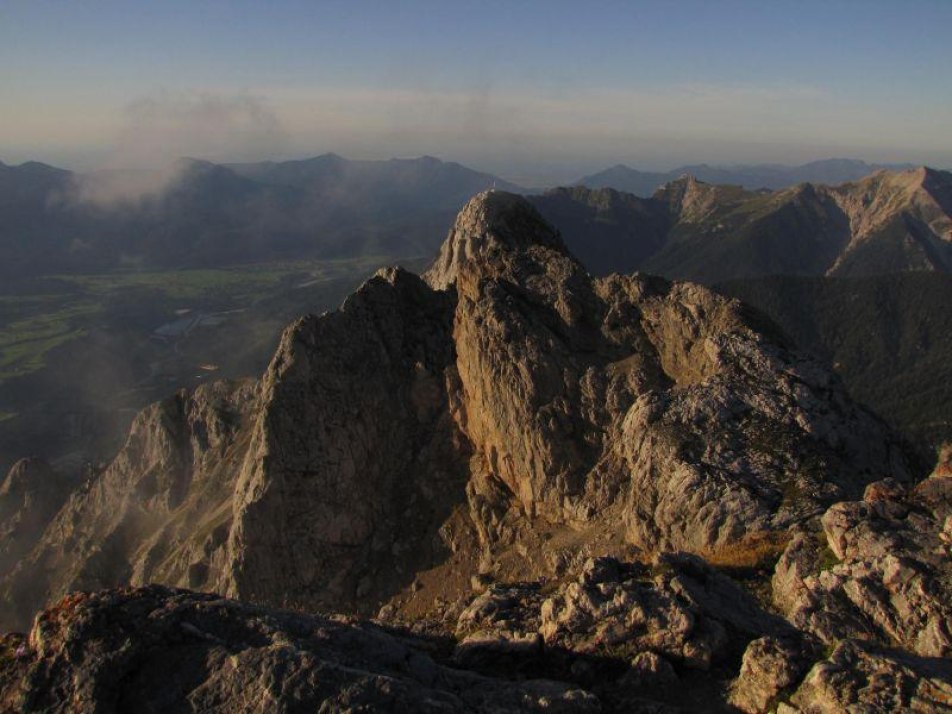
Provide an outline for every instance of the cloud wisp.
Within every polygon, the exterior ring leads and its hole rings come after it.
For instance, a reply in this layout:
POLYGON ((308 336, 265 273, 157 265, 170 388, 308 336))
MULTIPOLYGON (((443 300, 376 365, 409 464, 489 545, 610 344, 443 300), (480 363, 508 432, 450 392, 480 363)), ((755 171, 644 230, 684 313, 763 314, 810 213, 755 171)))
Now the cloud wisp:
POLYGON ((217 161, 238 161, 282 154, 286 143, 286 136, 280 120, 264 99, 248 94, 225 94, 206 92, 170 93, 161 92, 131 101, 124 109, 120 128, 110 145, 106 158, 97 169, 77 177, 72 199, 106 207, 163 193, 180 178, 184 165, 178 159, 188 157, 217 161))

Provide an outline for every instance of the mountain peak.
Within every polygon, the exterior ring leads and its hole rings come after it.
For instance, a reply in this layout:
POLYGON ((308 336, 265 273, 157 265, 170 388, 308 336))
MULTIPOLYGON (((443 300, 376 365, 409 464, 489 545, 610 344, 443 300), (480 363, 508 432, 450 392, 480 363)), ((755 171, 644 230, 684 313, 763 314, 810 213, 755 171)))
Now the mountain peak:
POLYGON ((705 189, 715 188, 705 182, 699 181, 692 173, 683 173, 677 179, 667 182, 655 191, 653 198, 663 200, 680 211, 692 206, 698 201, 699 196, 711 193, 705 189))
POLYGON ((659 192, 669 190, 686 190, 705 183, 698 180, 694 174, 689 172, 685 172, 680 174, 677 178, 666 183, 657 189, 659 192))
POLYGON ((473 197, 459 213, 453 227, 441 247, 438 257, 423 276, 434 289, 445 289, 455 282, 462 264, 487 259, 497 251, 520 252, 536 245, 554 249, 563 254, 567 254, 567 250, 558 233, 541 215, 531 203, 520 195, 492 189, 481 192, 473 197))
POLYGON ((694 174, 689 172, 686 172, 681 174, 675 182, 676 183, 682 183, 689 186, 699 183, 698 179, 696 178, 694 174))
POLYGON ((952 172, 937 169, 927 166, 923 166, 915 169, 922 178, 923 185, 930 183, 939 183, 948 184, 952 183, 952 172))
POLYGON ((5 168, 10 169, 24 175, 43 176, 57 176, 68 175, 70 172, 39 161, 27 161, 17 165, 12 165, 0 164, 5 168))

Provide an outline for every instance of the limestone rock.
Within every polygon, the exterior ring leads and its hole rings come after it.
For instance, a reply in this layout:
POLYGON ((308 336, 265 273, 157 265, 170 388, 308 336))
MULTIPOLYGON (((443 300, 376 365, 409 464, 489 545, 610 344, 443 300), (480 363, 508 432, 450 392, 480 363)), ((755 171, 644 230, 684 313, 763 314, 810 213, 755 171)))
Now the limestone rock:
POLYGON ((547 644, 583 652, 655 652, 687 667, 706 669, 727 651, 733 639, 748 640, 757 633, 785 630, 783 622, 763 612, 750 596, 727 578, 715 572, 698 559, 681 555, 667 555, 652 568, 635 564, 625 564, 606 558, 590 560, 577 581, 568 584, 542 603, 540 630, 547 644))
POLYGON ((400 639, 369 625, 252 607, 215 596, 151 587, 72 596, 39 615, 29 637, 29 656, 1 695, 23 712, 97 711, 102 712, 195 710, 208 712, 335 711, 508 712, 598 712, 599 702, 583 690, 549 681, 505 682, 443 667, 405 638, 400 639))
POLYGON ((493 584, 473 600, 457 619, 456 634, 465 636, 468 632, 491 630, 497 632, 505 630, 514 635, 523 637, 536 634, 539 628, 539 609, 544 598, 539 583, 493 584))
POLYGON ((789 690, 801 681, 812 660, 810 649, 803 642, 793 638, 762 637, 751 642, 744 653, 740 673, 732 688, 729 703, 742 711, 753 714, 770 711, 786 695, 790 694, 789 690))
MULTIPOLYGON (((209 385, 150 407, 137 418, 124 449, 104 471, 75 492, 0 586, 12 606, 0 614, 6 623, 22 625, 41 604, 72 589, 155 582, 215 591, 264 604, 374 613, 391 601, 394 615, 432 610, 442 620, 446 607, 471 591, 471 576, 484 573, 502 581, 570 575, 587 556, 638 549, 646 557, 663 550, 684 550, 725 559, 751 539, 779 534, 818 515, 834 502, 860 497, 867 482, 890 477, 903 484, 910 478, 901 448, 882 422, 851 402, 834 374, 790 348, 774 328, 740 304, 694 285, 635 275, 593 279, 568 252, 557 231, 521 197, 493 191, 478 195, 463 209, 426 279, 392 268, 371 278, 335 312, 301 318, 286 329, 272 362, 259 383, 209 385)), ((681 619, 683 607, 676 598, 654 610, 681 619)), ((716 649, 713 629, 699 639, 716 649)), ((674 598, 664 587, 656 597, 674 598)))
POLYGON ((191 393, 181 392, 142 411, 133 422, 127 441, 112 463, 102 472, 79 485, 66 500, 39 540, 20 539, 27 544, 27 553, 0 583, 4 597, 0 615, 7 626, 24 626, 44 603, 77 588, 95 589, 124 584, 157 581, 192 587, 208 586, 224 566, 222 554, 231 519, 236 453, 240 453, 242 430, 256 405, 252 384, 221 382, 204 386, 191 393))
POLYGON ((25 458, 14 464, 0 486, 0 574, 9 572, 39 538, 68 496, 72 485, 68 479, 53 469, 40 458, 25 458))
POLYGON ((789 613, 809 589, 806 580, 837 562, 835 555, 829 549, 823 536, 808 529, 794 529, 788 544, 776 563, 771 582, 773 604, 783 613, 789 613))
POLYGON ((495 584, 475 599, 457 620, 456 635, 462 639, 457 650, 471 658, 476 649, 511 652, 541 646, 543 638, 546 648, 581 656, 620 658, 634 661, 642 653, 654 653, 685 667, 705 670, 739 641, 745 643, 761 633, 791 634, 792 629, 780 619, 765 612, 743 589, 693 556, 668 553, 651 566, 604 557, 587 560, 578 578, 555 585, 550 595, 544 596, 542 583, 495 584))
POLYGON ((567 252, 556 232, 519 198, 491 192, 477 197, 462 213, 426 278, 435 287, 454 286, 457 299, 453 331, 461 393, 460 424, 487 474, 514 495, 522 512, 556 522, 589 523, 613 510, 626 523, 628 540, 647 549, 715 550, 755 532, 786 527, 853 493, 878 476, 909 477, 900 451, 877 420, 851 404, 835 377, 812 361, 794 353, 740 305, 692 284, 676 284, 636 275, 593 280, 567 252))
POLYGON ((353 608, 377 603, 411 583, 415 572, 451 551, 439 530, 457 506, 464 503, 469 446, 452 417, 457 382, 452 338, 453 301, 449 294, 433 292, 419 277, 399 269, 381 271, 346 301, 338 312, 303 318, 287 329, 260 386, 261 402, 248 451, 235 487, 233 502, 234 523, 228 541, 230 568, 220 586, 235 597, 270 603, 293 603, 310 607, 353 608))
POLYGON ((848 640, 838 645, 829 657, 815 665, 789 700, 798 710, 810 714, 830 714, 847 711, 854 712, 938 712, 952 710, 952 662, 946 659, 924 658, 896 651, 884 651, 858 641, 848 640))
MULTIPOLYGON (((800 573, 800 587, 786 598, 788 617, 793 624, 831 645, 851 637, 869 639, 891 647, 900 647, 925 657, 949 657, 952 653, 952 566, 949 556, 949 543, 944 537, 947 520, 942 514, 943 500, 938 497, 949 478, 934 475, 908 494, 891 484, 881 484, 866 490, 869 501, 836 503, 823 516, 822 523, 826 544, 837 562, 812 574, 800 573)), ((774 587, 780 583, 775 575, 774 587)))
POLYGON ((626 684, 638 688, 654 687, 674 684, 679 680, 671 664, 664 658, 654 652, 646 651, 637 654, 631 661, 631 670, 626 676, 626 684))
POLYGON ((547 642, 582 651, 593 652, 623 648, 633 654, 643 651, 655 651, 690 666, 707 669, 715 655, 726 643, 727 635, 719 621, 703 619, 700 613, 668 588, 656 586, 648 573, 628 572, 613 578, 588 567, 581 579, 544 603, 542 609, 542 632, 547 642), (643 586, 635 578, 640 574, 648 578, 643 586))

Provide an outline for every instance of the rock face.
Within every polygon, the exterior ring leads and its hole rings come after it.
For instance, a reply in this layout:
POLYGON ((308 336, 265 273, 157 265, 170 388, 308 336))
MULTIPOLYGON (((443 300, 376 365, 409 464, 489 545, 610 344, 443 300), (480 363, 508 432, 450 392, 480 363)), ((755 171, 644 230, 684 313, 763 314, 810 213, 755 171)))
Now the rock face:
POLYGON ((559 583, 548 596, 542 594, 542 583, 495 585, 473 600, 457 619, 456 634, 460 637, 459 660, 473 660, 475 651, 495 652, 546 647, 583 656, 605 655, 630 660, 649 655, 659 659, 651 669, 667 672, 673 662, 680 669, 708 671, 713 665, 730 658, 732 649, 749 642, 755 635, 768 633, 793 635, 794 631, 785 621, 764 611, 751 595, 698 558, 684 554, 664 554, 652 565, 622 562, 606 557, 587 560, 577 578, 559 583))
POLYGON ((0 486, 0 572, 7 572, 27 553, 30 546, 38 540, 69 494, 72 484, 42 459, 26 458, 15 463, 0 486))
POLYGON ((439 666, 416 641, 392 635, 370 624, 351 624, 342 620, 259 609, 221 598, 152 586, 147 588, 71 596, 39 616, 26 644, 26 652, 16 660, 14 682, 2 693, 5 705, 22 712, 59 712, 198 711, 209 712, 336 711, 477 712, 598 712, 597 699, 576 688, 545 681, 505 682, 439 666))
POLYGON ((763 712, 772 710, 790 689, 801 681, 814 653, 798 638, 767 636, 752 641, 745 651, 739 674, 730 694, 730 704, 745 712, 763 712))
POLYGON ((707 670, 718 657, 723 658, 735 637, 785 629, 785 623, 766 614, 747 593, 697 559, 686 556, 664 555, 653 568, 625 566, 611 559, 592 560, 587 563, 578 579, 542 603, 540 631, 547 643, 559 645, 571 650, 596 652, 600 649, 622 648, 635 656, 640 653, 655 653, 685 667, 707 670))
POLYGON ((952 651, 952 564, 949 559, 952 542, 952 477, 939 473, 918 484, 910 493, 891 481, 869 485, 863 501, 839 503, 831 507, 821 519, 826 548, 832 557, 824 566, 803 569, 807 558, 795 554, 808 548, 803 540, 795 541, 778 565, 775 585, 795 578, 798 587, 781 589, 793 595, 779 600, 792 623, 830 645, 851 637, 871 641, 886 647, 898 647, 924 657, 951 657, 952 651), (795 576, 787 574, 796 568, 802 572, 795 576))
MULTIPOLYGON (((242 604, 213 595, 153 586, 70 595, 38 615, 28 637, 0 643, 0 703, 16 711, 334 711, 339 710, 554 712, 715 711, 737 653, 758 634, 773 633, 750 646, 770 638, 800 652, 811 652, 788 624, 767 612, 735 583, 692 555, 666 555, 651 565, 600 558, 586 560, 578 577, 553 584, 542 581, 493 585, 475 597, 457 619, 455 647, 446 638, 415 634, 400 625, 387 627, 350 618, 306 615, 242 604)), ((801 654, 790 681, 799 682, 811 660, 801 654)))
POLYGON ((861 500, 834 504, 817 520, 803 524, 778 561, 773 578, 773 601, 812 649, 760 639, 750 644, 729 701, 746 712, 766 711, 780 703, 807 712, 872 711, 945 711, 952 707, 952 609, 952 572, 950 566, 952 483, 947 467, 949 451, 944 449, 934 474, 910 488, 889 479, 868 485, 861 500), (821 646, 827 648, 826 656, 816 657, 821 646))
POLYGON ((414 573, 449 551, 437 531, 464 500, 469 447, 451 413, 458 391, 452 338, 453 302, 450 295, 432 291, 420 278, 399 269, 379 272, 335 314, 305 318, 289 327, 260 387, 261 408, 255 423, 249 449, 235 487, 232 529, 226 546, 231 568, 218 587, 239 597, 274 603, 348 607, 361 600, 378 600, 408 585, 414 573))
POLYGON ((4 622, 24 626, 43 602, 75 589, 95 589, 112 585, 161 581, 199 588, 224 566, 220 553, 228 535, 234 487, 233 471, 241 461, 243 426, 256 406, 252 384, 219 383, 202 387, 191 394, 183 392, 147 408, 136 417, 125 445, 107 469, 85 481, 71 494, 36 542, 12 541, 29 552, 19 562, 12 564, 2 581, 4 622))
POLYGON ((693 285, 636 275, 593 279, 568 252, 558 232, 521 197, 492 191, 477 195, 464 209, 424 280, 399 269, 381 271, 334 312, 291 324, 260 383, 217 384, 161 402, 141 413, 116 461, 72 495, 25 558, 3 576, 7 624, 24 623, 41 604, 70 590, 155 582, 213 591, 270 605, 375 612, 382 603, 417 612, 467 592, 473 575, 551 577, 578 566, 588 556, 633 549, 645 556, 677 548, 728 561, 753 540, 784 532, 838 501, 859 498, 866 483, 888 477, 904 483, 910 477, 899 445, 877 419, 851 403, 836 377, 791 349, 772 327, 738 303, 693 285))
POLYGON ((939 712, 952 709, 952 663, 947 659, 933 659, 917 657, 901 652, 886 652, 853 640, 840 644, 827 659, 814 666, 789 701, 804 712, 830 713, 848 711, 882 711, 939 712))
POLYGON ((715 287, 718 291, 763 311, 800 347, 834 365, 852 397, 884 417, 916 447, 921 470, 929 469, 937 447, 952 438, 952 274, 919 271, 845 280, 836 278, 822 279, 805 276, 775 275, 757 279, 732 281, 715 287))
POLYGON ((592 280, 564 248, 558 235, 522 201, 506 194, 488 194, 468 205, 426 279, 436 287, 455 285, 457 296, 454 335, 462 399, 460 423, 478 459, 475 483, 498 483, 515 497, 523 513, 557 523, 590 524, 610 514, 626 523, 628 540, 646 549, 673 548, 708 551, 757 531, 781 527, 852 491, 883 470, 903 478, 903 463, 876 421, 850 403, 835 378, 815 363, 789 351, 737 303, 722 299, 699 287, 637 276, 592 280))

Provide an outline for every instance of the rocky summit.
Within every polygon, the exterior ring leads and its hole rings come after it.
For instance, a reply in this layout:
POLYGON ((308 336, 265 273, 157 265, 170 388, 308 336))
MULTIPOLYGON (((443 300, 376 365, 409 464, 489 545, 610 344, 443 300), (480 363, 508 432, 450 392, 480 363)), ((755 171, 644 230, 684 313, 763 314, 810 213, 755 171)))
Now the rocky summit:
POLYGON ((78 484, 61 504, 42 496, 53 473, 43 465, 21 465, 0 493, 0 506, 19 515, 5 542, 3 626, 31 630, 27 639, 9 636, 1 686, 8 706, 32 710, 224 710, 581 711, 773 710, 833 711, 952 707, 949 682, 948 469, 917 484, 901 443, 878 418, 852 402, 835 374, 794 348, 770 322, 740 303, 696 285, 636 274, 593 278, 569 252, 561 235, 523 197, 488 190, 466 204, 430 269, 421 277, 397 268, 380 271, 332 313, 301 318, 286 329, 269 368, 258 382, 219 383, 176 395, 141 412, 116 459, 78 484), (347 618, 296 614, 333 610, 347 618))

